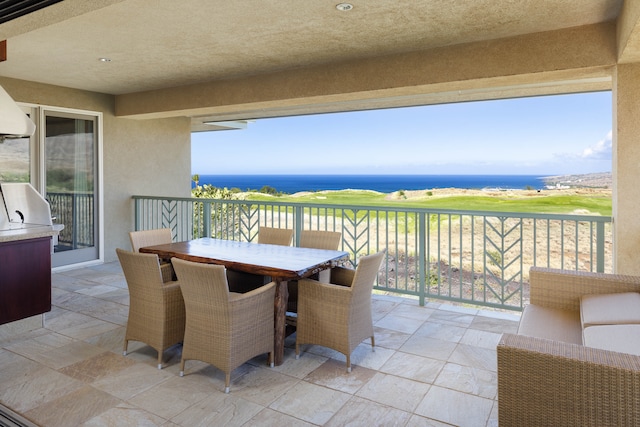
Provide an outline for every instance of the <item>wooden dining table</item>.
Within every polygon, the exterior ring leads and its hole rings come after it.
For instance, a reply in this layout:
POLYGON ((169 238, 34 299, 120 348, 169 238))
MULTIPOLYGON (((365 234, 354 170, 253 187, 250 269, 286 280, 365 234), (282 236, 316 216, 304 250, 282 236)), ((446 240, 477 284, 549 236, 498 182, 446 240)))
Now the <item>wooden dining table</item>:
POLYGON ((276 284, 274 307, 274 363, 278 365, 282 364, 284 357, 284 345, 286 325, 286 311, 288 296, 287 281, 292 280, 298 280, 310 276, 323 270, 344 264, 350 256, 347 252, 341 251, 305 248, 234 241, 210 238, 201 238, 193 240, 139 248, 140 252, 157 254, 161 260, 169 261, 173 257, 189 261, 223 265, 228 269, 263 276, 269 276, 276 284))

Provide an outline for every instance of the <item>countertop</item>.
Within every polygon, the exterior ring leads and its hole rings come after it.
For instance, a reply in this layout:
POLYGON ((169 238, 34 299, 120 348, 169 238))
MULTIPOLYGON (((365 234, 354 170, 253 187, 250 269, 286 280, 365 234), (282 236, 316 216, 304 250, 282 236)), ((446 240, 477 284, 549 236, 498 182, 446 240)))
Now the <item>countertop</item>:
POLYGON ((22 240, 57 236, 61 229, 59 225, 46 225, 24 224, 24 228, 9 229, 0 231, 0 243, 22 240))

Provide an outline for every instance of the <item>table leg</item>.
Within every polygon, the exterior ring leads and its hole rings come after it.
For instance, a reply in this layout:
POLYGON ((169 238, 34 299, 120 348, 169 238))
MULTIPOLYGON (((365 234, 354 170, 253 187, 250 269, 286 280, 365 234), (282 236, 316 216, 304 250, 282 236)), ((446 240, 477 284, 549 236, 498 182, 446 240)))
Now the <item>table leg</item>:
POLYGON ((284 355, 284 347, 286 323, 286 311, 288 299, 288 290, 287 281, 276 281, 276 287, 274 307, 274 363, 277 367, 283 363, 284 355))

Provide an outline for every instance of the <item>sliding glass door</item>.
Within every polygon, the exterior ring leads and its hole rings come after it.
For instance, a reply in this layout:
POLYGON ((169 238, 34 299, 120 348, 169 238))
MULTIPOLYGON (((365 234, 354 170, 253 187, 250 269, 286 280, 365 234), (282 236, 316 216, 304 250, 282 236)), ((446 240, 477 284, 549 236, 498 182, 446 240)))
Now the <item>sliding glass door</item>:
POLYGON ((98 164, 98 148, 97 117, 71 113, 44 111, 44 160, 46 197, 51 205, 52 216, 56 218, 54 222, 63 224, 64 228, 59 235, 59 244, 55 247, 52 262, 53 267, 95 260, 99 258, 97 206, 98 164))

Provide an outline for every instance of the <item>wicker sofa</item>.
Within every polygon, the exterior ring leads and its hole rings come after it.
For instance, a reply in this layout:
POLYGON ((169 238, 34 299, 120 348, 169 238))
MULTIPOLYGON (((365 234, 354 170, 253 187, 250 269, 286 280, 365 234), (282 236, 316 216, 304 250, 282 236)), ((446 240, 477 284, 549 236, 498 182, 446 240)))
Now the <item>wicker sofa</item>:
MULTIPOLYGON (((598 344, 598 348, 584 345, 585 314, 581 312, 581 302, 612 295, 640 291, 640 277, 595 273, 573 272, 533 267, 530 272, 530 304, 524 310, 517 334, 504 334, 497 347, 497 359, 499 426, 640 426, 640 356, 624 352, 605 349, 608 340, 621 338, 611 334, 598 344)), ((625 339, 621 345, 636 345, 640 339, 640 333, 625 331, 622 335, 625 339)), ((615 318, 622 311, 614 308, 602 315, 615 318)), ((638 324, 629 327, 640 328, 638 324)))

